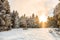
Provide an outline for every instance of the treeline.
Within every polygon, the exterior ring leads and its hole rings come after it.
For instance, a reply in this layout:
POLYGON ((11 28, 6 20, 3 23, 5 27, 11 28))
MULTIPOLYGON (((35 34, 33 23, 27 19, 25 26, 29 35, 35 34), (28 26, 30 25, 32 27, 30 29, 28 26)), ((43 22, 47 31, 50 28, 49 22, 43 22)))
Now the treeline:
MULTIPOLYGON (((43 22, 45 23, 43 24, 44 23, 39 21, 39 18, 36 14, 36 17, 33 13, 30 17, 28 17, 24 14, 23 16, 19 17, 18 15, 14 16, 15 17, 14 21, 15 20, 13 24, 14 24, 12 28, 18 28, 16 27, 21 28, 43 28, 44 25, 44 28, 59 28, 58 25, 57 21, 54 19, 57 19, 53 16, 54 17, 49 17, 48 15, 47 22, 43 22)), ((19 14, 17 12, 13 12, 14 14, 12 15, 17 14, 19 14)), ((12 18, 13 18, 14 17, 12 17, 12 18)))
MULTIPOLYGON (((37 15, 35 16, 33 13, 31 17, 26 17, 25 13, 23 16, 20 17, 18 16, 18 12, 17 11, 10 12, 10 6, 9 6, 9 3, 8 0, 4 0, 2 1, 2 0, 0 0, 0 31, 5 31, 5 30, 9 30, 13 28, 42 28, 42 27, 49 28, 50 26, 51 28, 55 28, 56 27, 56 28, 59 28, 60 25, 60 13, 57 12, 59 14, 55 16, 46 18, 48 19, 47 22, 43 23, 42 22, 39 22, 39 19, 37 15), (44 24, 44 25, 43 25, 44 24)), ((59 12, 60 12, 60 11, 59 12)), ((20 14, 21 15, 21 14, 20 14)))
POLYGON ((9 29, 16 28, 39 28, 39 21, 38 16, 34 16, 34 14, 32 15, 33 16, 29 18, 25 16, 25 13, 23 17, 22 15, 19 19, 18 12, 16 11, 10 12, 10 8, 8 0, 0 0, 0 31, 11 30, 9 29))

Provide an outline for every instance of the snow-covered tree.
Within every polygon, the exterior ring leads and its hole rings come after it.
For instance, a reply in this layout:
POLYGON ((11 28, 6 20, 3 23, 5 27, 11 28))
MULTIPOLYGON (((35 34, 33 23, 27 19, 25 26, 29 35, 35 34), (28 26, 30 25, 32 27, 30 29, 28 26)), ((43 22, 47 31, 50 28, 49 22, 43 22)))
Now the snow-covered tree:
MULTIPOLYGON (((60 18, 59 17, 60 16, 60 2, 58 3, 58 5, 55 7, 55 9, 54 9, 54 16, 57 23, 57 27, 60 28, 60 18)), ((60 0, 59 0, 60 1, 60 0)))
POLYGON ((19 19, 18 12, 17 11, 13 11, 12 17, 13 25, 14 28, 19 28, 19 19))
POLYGON ((27 18, 27 16, 26 18, 24 13, 24 17, 23 15, 20 19, 20 27, 25 28, 27 28, 27 20, 26 22, 27 18))
POLYGON ((57 27, 57 23, 54 17, 48 17, 48 22, 47 20, 48 24, 47 22, 48 26, 47 24, 48 27, 56 28, 57 27))

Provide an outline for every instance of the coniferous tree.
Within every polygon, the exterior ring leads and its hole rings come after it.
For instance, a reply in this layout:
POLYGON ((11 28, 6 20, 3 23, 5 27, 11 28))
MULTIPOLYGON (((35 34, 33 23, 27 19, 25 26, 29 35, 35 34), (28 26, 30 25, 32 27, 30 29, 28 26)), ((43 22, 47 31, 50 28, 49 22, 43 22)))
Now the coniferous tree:
POLYGON ((47 20, 48 24, 47 22, 48 25, 46 26, 53 28, 57 28, 57 23, 54 17, 48 17, 48 22, 47 20))
POLYGON ((17 11, 13 11, 12 17, 13 27, 14 28, 18 28, 19 26, 19 19, 18 12, 17 11))
MULTIPOLYGON (((58 5, 55 7, 55 9, 54 9, 54 17, 55 17, 55 20, 57 23, 57 27, 60 28, 60 22, 59 22, 60 21, 59 19, 60 19, 59 16, 60 16, 60 2, 58 3, 58 5)), ((60 1, 60 0, 59 0, 60 1)))

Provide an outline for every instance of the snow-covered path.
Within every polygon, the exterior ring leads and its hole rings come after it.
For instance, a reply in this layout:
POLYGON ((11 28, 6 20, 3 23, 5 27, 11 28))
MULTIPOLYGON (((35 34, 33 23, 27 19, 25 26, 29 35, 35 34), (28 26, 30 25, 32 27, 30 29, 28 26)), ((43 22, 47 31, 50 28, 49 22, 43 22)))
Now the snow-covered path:
POLYGON ((33 29, 29 28, 28 30, 24 30, 21 28, 19 29, 15 29, 8 31, 4 32, 0 32, 0 40, 57 40, 56 37, 55 37, 50 33, 49 32, 50 28, 39 28, 33 29))

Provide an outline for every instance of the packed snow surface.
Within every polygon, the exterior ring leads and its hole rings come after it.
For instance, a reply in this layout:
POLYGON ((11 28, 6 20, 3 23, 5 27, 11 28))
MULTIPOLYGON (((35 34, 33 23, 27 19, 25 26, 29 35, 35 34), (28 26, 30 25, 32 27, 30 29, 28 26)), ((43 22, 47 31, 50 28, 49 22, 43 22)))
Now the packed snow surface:
POLYGON ((55 33, 50 33, 49 30, 54 28, 28 28, 27 30, 23 30, 22 28, 19 29, 13 29, 8 31, 0 32, 0 40, 59 40, 60 38, 60 37, 54 36, 55 33))

